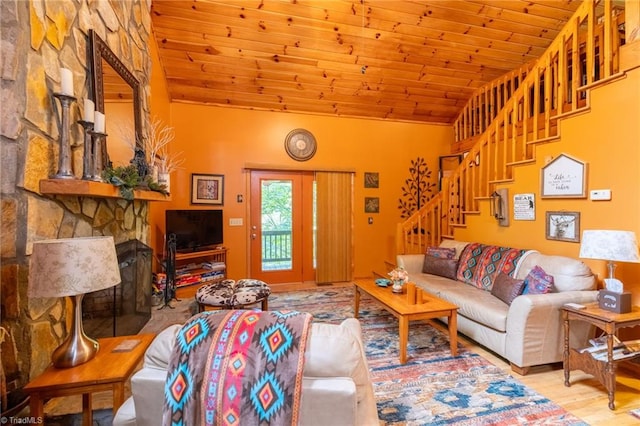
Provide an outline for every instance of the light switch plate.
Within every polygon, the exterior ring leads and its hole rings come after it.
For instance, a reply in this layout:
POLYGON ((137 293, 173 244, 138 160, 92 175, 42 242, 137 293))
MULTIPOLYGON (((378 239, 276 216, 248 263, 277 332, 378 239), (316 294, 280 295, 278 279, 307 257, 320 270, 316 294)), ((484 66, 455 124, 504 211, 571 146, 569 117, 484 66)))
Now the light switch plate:
POLYGON ((591 190, 590 193, 590 199, 593 200, 611 200, 611 190, 609 189, 602 189, 598 190, 591 190))

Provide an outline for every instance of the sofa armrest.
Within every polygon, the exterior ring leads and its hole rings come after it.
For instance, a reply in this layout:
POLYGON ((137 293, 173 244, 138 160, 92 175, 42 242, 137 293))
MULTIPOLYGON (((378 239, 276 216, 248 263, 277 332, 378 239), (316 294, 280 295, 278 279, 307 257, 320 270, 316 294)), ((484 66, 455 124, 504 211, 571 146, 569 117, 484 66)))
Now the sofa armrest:
POLYGON ((155 426, 163 424, 162 418, 164 399, 164 391, 167 372, 166 370, 146 367, 140 370, 131 377, 131 391, 133 396, 136 416, 136 422, 137 426, 155 426))
MULTIPOLYGON (((560 308, 567 302, 582 303, 590 303, 596 300, 597 291, 569 291, 565 292, 531 295, 520 295, 513 300, 508 312, 506 330, 506 359, 520 367, 552 363, 562 361, 564 336, 563 323, 560 308)), ((588 324, 581 322, 575 322, 571 327, 571 333, 570 340, 572 345, 582 345, 587 342, 591 328, 588 324)))
POLYGON ((406 254, 402 255, 397 255, 397 263, 399 267, 403 267, 409 274, 418 274, 422 272, 424 261, 424 254, 406 254))
POLYGON ((330 378, 320 377, 303 377, 299 418, 299 425, 321 426, 328 425, 356 425, 357 400, 356 395, 356 386, 352 379, 345 377, 334 377, 330 378))

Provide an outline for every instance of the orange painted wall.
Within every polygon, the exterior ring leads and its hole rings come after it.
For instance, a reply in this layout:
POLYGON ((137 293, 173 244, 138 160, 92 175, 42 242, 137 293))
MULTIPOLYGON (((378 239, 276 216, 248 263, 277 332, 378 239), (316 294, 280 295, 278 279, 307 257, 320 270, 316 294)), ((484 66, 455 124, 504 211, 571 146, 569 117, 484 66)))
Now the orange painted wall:
MULTIPOLYGON (((170 108, 170 101, 166 83, 166 78, 162 67, 159 58, 157 45, 155 37, 151 36, 148 41, 148 44, 152 61, 152 70, 150 78, 150 95, 148 99, 150 112, 152 119, 158 119, 167 125, 171 125, 170 108)), ((156 254, 162 254, 164 229, 164 208, 156 205, 159 204, 166 204, 163 202, 151 202, 149 210, 149 216, 150 232, 149 241, 156 254), (162 228, 159 227, 162 223, 162 228)), ((159 271, 159 265, 154 265, 155 270, 159 271)))
POLYGON ((395 260, 394 237, 396 224, 401 220, 397 206, 402 186, 409 175, 410 160, 423 155, 432 173, 431 179, 436 182, 439 155, 447 154, 453 138, 453 129, 448 126, 417 124, 259 111, 176 103, 171 103, 171 124, 176 130, 176 149, 184 152, 186 160, 184 167, 171 175, 171 203, 152 203, 154 219, 166 208, 202 208, 207 206, 190 204, 190 173, 224 174, 224 191, 225 245, 228 249, 228 276, 239 278, 248 275, 248 211, 249 201, 247 164, 262 164, 284 168, 327 169, 355 170, 354 260, 356 277, 372 276, 372 270, 384 271, 384 260, 395 260), (284 137, 294 128, 306 128, 314 134, 318 142, 317 152, 311 160, 301 163, 290 158, 284 150, 284 137), (380 196, 380 214, 364 214, 364 196, 380 196), (364 172, 379 172, 380 189, 364 188, 364 172), (229 218, 242 218, 244 225, 240 227, 228 227, 229 218), (237 195, 242 195, 245 201, 237 203, 237 195), (366 222, 370 215, 373 219, 373 225, 366 222))
MULTIPOLYGON (((560 124, 561 142, 536 146, 537 161, 535 165, 520 166, 515 170, 515 183, 502 186, 509 189, 511 222, 510 227, 498 227, 495 220, 490 217, 488 203, 482 206, 482 215, 468 218, 468 228, 456 230, 455 239, 501 244, 521 248, 533 248, 545 253, 578 257, 580 244, 545 239, 545 211, 580 211, 580 229, 613 229, 634 231, 640 238, 640 69, 635 69, 622 80, 594 89, 591 93, 591 112, 565 119, 560 124), (587 191, 594 189, 611 189, 612 201, 591 201, 587 199, 540 199, 540 169, 546 164, 545 160, 557 157, 562 152, 587 163, 587 191), (536 197, 536 221, 513 221, 513 194, 534 193, 536 197)), ((640 305, 640 264, 628 263, 619 263, 615 274, 633 294, 633 304, 640 305)), ((601 279, 607 276, 605 261, 584 260, 601 279)))

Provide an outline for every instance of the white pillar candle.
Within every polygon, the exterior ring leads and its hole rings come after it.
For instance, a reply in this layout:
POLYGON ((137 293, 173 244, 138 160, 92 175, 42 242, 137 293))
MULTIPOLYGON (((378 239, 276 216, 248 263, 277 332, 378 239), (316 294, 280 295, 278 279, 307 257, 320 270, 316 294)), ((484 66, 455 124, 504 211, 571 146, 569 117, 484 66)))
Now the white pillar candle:
POLYGON ((99 111, 95 111, 94 118, 95 118, 94 127, 94 131, 100 133, 104 133, 105 129, 105 115, 99 111))
POLYGON ((73 88, 73 75, 71 70, 64 68, 60 68, 61 82, 61 93, 68 96, 73 96, 74 91, 73 88))
POLYGON ((89 122, 94 122, 94 116, 95 106, 94 102, 89 99, 85 99, 84 104, 84 121, 89 122))

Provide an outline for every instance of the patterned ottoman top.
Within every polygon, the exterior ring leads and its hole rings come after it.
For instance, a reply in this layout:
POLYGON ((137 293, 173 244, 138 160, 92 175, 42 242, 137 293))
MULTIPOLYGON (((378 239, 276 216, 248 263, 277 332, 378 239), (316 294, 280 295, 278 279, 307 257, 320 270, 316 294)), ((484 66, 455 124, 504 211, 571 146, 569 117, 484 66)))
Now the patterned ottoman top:
POLYGON ((232 308, 252 304, 261 301, 269 296, 271 291, 269 286, 263 281, 252 279, 243 279, 236 281, 227 279, 220 282, 203 285, 196 292, 195 299, 199 304, 213 306, 220 306, 232 308))

